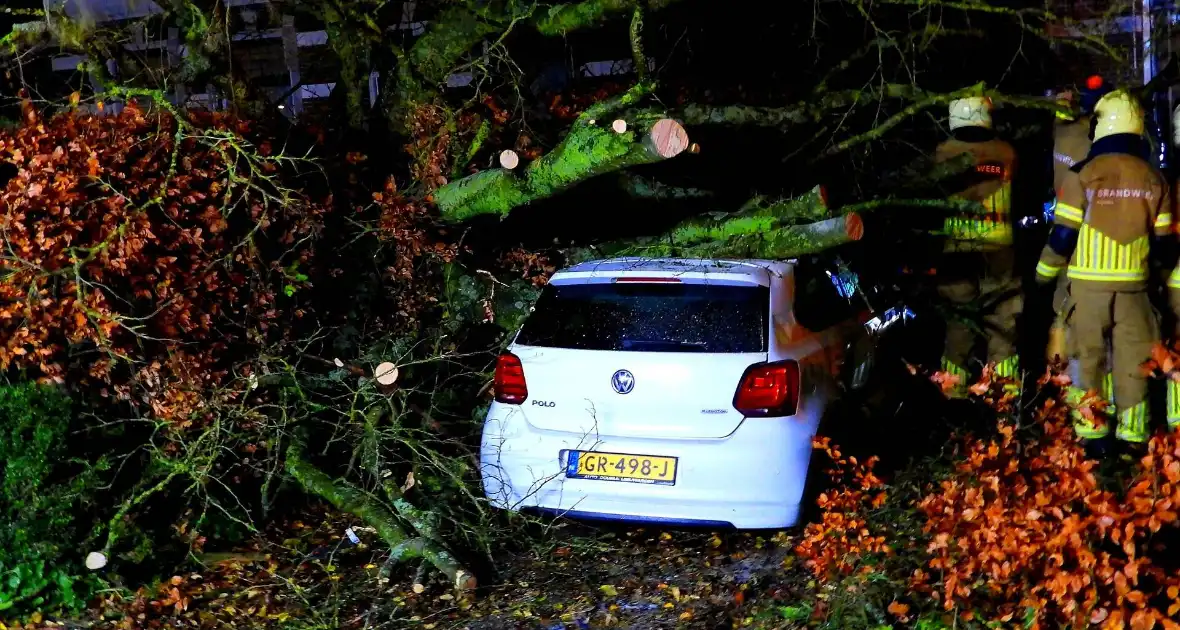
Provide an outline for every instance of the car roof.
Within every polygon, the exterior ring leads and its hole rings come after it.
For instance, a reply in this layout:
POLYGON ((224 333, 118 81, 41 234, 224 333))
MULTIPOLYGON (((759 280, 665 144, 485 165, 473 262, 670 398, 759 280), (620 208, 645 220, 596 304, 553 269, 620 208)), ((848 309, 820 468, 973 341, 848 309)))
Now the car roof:
POLYGON ((770 276, 780 276, 786 273, 794 262, 750 259, 705 259, 625 257, 588 261, 560 270, 551 277, 550 282, 566 280, 574 282, 631 275, 651 274, 655 276, 682 276, 751 282, 765 285, 770 276))

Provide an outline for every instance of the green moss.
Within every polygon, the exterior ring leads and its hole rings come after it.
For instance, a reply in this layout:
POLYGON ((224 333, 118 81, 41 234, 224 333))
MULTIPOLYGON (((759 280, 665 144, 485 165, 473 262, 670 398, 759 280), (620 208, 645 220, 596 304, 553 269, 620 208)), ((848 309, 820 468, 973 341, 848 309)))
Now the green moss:
POLYGON ((599 126, 580 126, 574 128, 569 135, 556 149, 530 164, 526 172, 529 191, 538 197, 548 196, 582 179, 618 169, 634 163, 640 163, 645 160, 632 158, 632 154, 646 153, 645 147, 637 146, 635 133, 630 131, 620 134, 599 126))
POLYGON ((575 30, 598 25, 609 16, 631 10, 640 3, 635 0, 584 0, 577 2, 556 4, 534 20, 534 26, 541 34, 549 36, 559 36, 575 30))
POLYGON ((500 169, 482 172, 443 186, 435 194, 435 200, 445 220, 455 222, 486 214, 505 216, 514 208, 532 201, 552 196, 586 179, 638 165, 663 160, 639 138, 657 121, 664 117, 662 110, 630 108, 650 93, 652 86, 642 82, 616 98, 594 104, 581 114, 566 137, 550 152, 526 166, 519 175, 500 169), (615 117, 623 118, 628 123, 628 130, 618 134, 609 126, 615 117))
POLYGON ((843 219, 838 218, 815 223, 786 227, 763 234, 743 234, 728 240, 723 246, 734 256, 757 258, 780 259, 815 253, 850 242, 845 230, 843 219))
POLYGON ((678 247, 690 247, 706 243, 729 242, 739 236, 762 235, 774 233, 787 225, 820 221, 828 218, 828 211, 816 189, 805 195, 768 204, 759 196, 746 203, 737 213, 694 217, 682 222, 666 234, 663 238, 678 247))
POLYGON ((365 115, 363 84, 367 85, 367 65, 368 49, 367 40, 358 38, 354 30, 350 28, 345 19, 330 3, 324 3, 323 16, 328 36, 328 41, 340 64, 340 73, 339 82, 344 90, 347 116, 350 127, 357 129, 362 128, 365 115))
POLYGON ((812 121, 810 106, 805 103, 779 108, 759 107, 740 105, 715 106, 696 104, 688 104, 681 112, 685 123, 691 125, 717 125, 767 127, 783 128, 795 124, 805 124, 812 121))
POLYGON ((526 203, 531 199, 525 190, 524 186, 512 172, 502 169, 492 169, 475 174, 439 188, 434 194, 434 199, 447 220, 459 222, 485 214, 495 214, 504 215, 513 208, 526 203))
POLYGON ((945 199, 898 198, 890 197, 862 202, 841 207, 839 213, 846 214, 855 212, 860 213, 886 208, 920 208, 946 211, 948 215, 954 214, 971 215, 987 214, 989 210, 980 202, 971 200, 951 198, 945 199))
POLYGON ((468 10, 461 8, 452 8, 442 13, 432 27, 419 38, 408 53, 409 60, 416 71, 429 81, 435 83, 442 83, 450 72, 457 66, 464 55, 479 43, 484 38, 500 30, 502 25, 486 21, 468 10))
POLYGON ((361 490, 349 484, 335 480, 305 460, 300 449, 293 447, 287 451, 286 470, 304 489, 325 499, 338 509, 354 514, 376 529, 381 538, 391 546, 396 546, 407 539, 405 532, 398 526, 396 518, 376 500, 361 490))
POLYGON ((608 19, 643 6, 651 10, 659 10, 677 2, 679 0, 582 0, 575 2, 558 3, 533 15, 533 24, 537 31, 546 36, 561 36, 572 31, 599 26, 608 19))
POLYGON ((191 81, 210 70, 212 63, 207 54, 214 45, 221 33, 211 30, 209 19, 203 9, 188 0, 170 0, 168 7, 180 32, 188 53, 184 60, 178 79, 180 81, 191 81))
POLYGON ((700 228, 696 231, 685 230, 681 235, 686 240, 679 240, 674 231, 665 237, 632 241, 623 246, 608 244, 595 250, 583 249, 570 252, 566 256, 581 261, 600 257, 623 256, 710 258, 741 258, 786 259, 826 250, 849 242, 842 217, 806 224, 774 227, 774 219, 766 217, 742 216, 723 221, 711 228, 700 228))
POLYGON ((482 147, 490 133, 491 127, 490 123, 486 120, 481 120, 474 136, 463 156, 461 160, 455 160, 452 178, 457 178, 463 168, 470 164, 482 147))
MULTIPOLYGON (((635 130, 616 134, 606 123, 598 124, 576 124, 567 137, 552 151, 527 166, 519 176, 503 169, 485 171, 448 184, 435 192, 435 200, 446 220, 457 223, 486 213, 505 216, 515 208, 535 200, 550 197, 586 179, 662 159, 639 141, 635 130)), ((646 129, 645 116, 629 117, 629 123, 639 117, 639 128, 646 129)))
POLYGON ((777 221, 771 216, 742 216, 718 222, 708 220, 687 222, 673 229, 670 235, 671 241, 679 246, 691 246, 703 243, 726 240, 739 235, 758 234, 771 231, 777 221))
POLYGON ((0 494, 0 611, 22 615, 34 612, 72 611, 84 607, 89 591, 94 585, 81 565, 84 553, 78 548, 84 528, 80 523, 86 502, 93 500, 91 494, 98 485, 96 474, 106 467, 104 461, 90 468, 68 458, 66 447, 72 416, 71 401, 57 388, 26 384, 0 386, 0 494))

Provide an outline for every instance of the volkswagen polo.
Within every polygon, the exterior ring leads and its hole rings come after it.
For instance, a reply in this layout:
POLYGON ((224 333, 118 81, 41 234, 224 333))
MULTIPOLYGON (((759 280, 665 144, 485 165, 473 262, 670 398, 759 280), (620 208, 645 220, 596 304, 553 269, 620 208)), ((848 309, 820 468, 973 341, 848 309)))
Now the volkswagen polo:
POLYGON ((494 378, 494 398, 484 424, 481 446, 483 488, 493 506, 514 510, 530 509, 576 517, 755 529, 788 527, 798 522, 815 433, 827 406, 843 388, 860 386, 872 361, 866 325, 867 314, 819 262, 742 260, 627 259, 586 262, 554 274, 507 350, 498 358, 494 378))

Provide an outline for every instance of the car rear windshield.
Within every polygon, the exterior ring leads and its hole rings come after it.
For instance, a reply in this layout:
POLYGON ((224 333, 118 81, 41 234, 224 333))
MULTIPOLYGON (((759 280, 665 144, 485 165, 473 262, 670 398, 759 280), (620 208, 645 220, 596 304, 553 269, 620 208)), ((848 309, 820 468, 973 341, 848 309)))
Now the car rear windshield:
POLYGON ((599 283, 593 284, 549 285, 544 288, 533 311, 526 320, 516 341, 520 345, 592 350, 666 352, 752 353, 766 351, 769 309, 768 287, 678 283, 599 283))

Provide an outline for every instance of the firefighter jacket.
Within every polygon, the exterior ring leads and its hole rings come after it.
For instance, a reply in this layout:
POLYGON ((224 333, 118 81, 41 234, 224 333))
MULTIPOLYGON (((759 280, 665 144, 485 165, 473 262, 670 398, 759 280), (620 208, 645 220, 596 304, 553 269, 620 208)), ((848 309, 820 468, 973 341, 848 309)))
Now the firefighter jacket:
POLYGON ((1145 160, 1146 144, 1142 137, 1132 134, 1118 134, 1095 141, 1086 160, 1073 167, 1079 177, 1067 178, 1055 212, 1054 226, 1037 266, 1037 281, 1043 283, 1053 282, 1064 269, 1073 285, 1116 291, 1141 291, 1147 289, 1149 274, 1149 253, 1154 237, 1167 237, 1172 231, 1171 190, 1163 176, 1145 160))
MULTIPOLYGON (((1169 266, 1172 270, 1166 281, 1167 286, 1171 294, 1171 299, 1175 313, 1180 319, 1180 217, 1177 213, 1178 209, 1174 206, 1172 210, 1173 229, 1169 239, 1163 243, 1166 253, 1159 262, 1164 265, 1165 271, 1169 266)), ((1180 197, 1178 197, 1179 182, 1173 190, 1173 203, 1180 203, 1180 197)), ((1176 406, 1177 423, 1180 423, 1180 402, 1176 406)), ((1177 321, 1177 327, 1180 332, 1180 321, 1177 321)), ((1172 409, 1171 402, 1169 408, 1172 409)))
POLYGON ((1089 135, 1090 116, 1085 116, 1076 121, 1056 123, 1054 130, 1053 166, 1053 182, 1054 190, 1058 199, 1062 196, 1065 178, 1078 176, 1071 169, 1087 157, 1091 146, 1089 135))
POLYGON ((948 238, 946 249, 950 251, 980 251, 995 250, 1011 246, 1013 241, 1011 211, 1011 180, 1017 164, 1015 151, 1009 143, 994 137, 989 130, 966 128, 958 131, 966 132, 941 143, 935 150, 935 163, 941 163, 968 153, 974 158, 974 169, 958 183, 958 189, 950 198, 979 202, 983 207, 983 213, 964 213, 950 216, 943 221, 941 233, 948 238), (972 137, 975 131, 988 134, 972 137))

